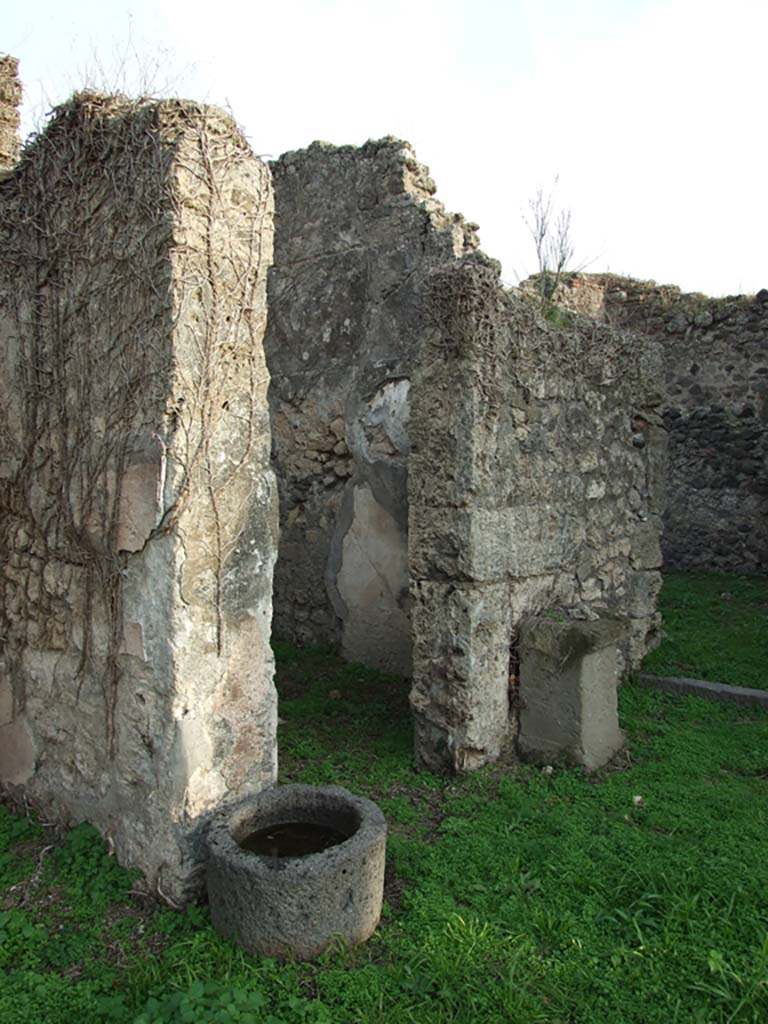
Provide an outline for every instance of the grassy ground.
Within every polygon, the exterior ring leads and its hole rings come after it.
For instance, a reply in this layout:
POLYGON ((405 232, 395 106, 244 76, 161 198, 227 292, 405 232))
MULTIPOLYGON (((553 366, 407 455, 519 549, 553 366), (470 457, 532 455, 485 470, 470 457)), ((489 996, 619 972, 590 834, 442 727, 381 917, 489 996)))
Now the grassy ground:
POLYGON ((49 829, 0 809, 0 1015, 1 1024, 212 1022, 251 1024, 429 1024, 507 1022, 522 1024, 742 1024, 768 1021, 768 714, 624 686, 621 695, 622 723, 630 736, 628 751, 598 776, 586 777, 580 770, 486 770, 456 781, 413 772, 407 696, 402 682, 342 664, 329 652, 279 649, 281 781, 336 782, 378 800, 390 823, 385 911, 381 927, 370 942, 354 951, 335 950, 315 965, 282 964, 270 959, 250 959, 212 933, 205 907, 175 914, 142 895, 138 880, 119 869, 91 828, 82 825, 59 838, 49 829))
POLYGON ((646 671, 660 675, 684 676, 763 689, 768 688, 768 577, 739 577, 730 575, 669 573, 665 577, 660 603, 663 619, 663 638, 661 646, 646 658, 643 666, 646 671))

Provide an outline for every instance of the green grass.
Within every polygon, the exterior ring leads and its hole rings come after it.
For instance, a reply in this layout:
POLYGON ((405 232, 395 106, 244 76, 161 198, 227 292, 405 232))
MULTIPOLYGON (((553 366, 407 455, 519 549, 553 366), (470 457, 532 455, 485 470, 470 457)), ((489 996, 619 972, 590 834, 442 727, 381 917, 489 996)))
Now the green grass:
POLYGON ((270 958, 250 958, 214 935, 204 906, 178 914, 136 894, 138 882, 117 867, 92 829, 82 825, 61 837, 0 807, 0 1022, 6 1024, 221 1022, 225 1024, 496 1024, 764 1024, 768 1015, 768 714, 625 686, 620 695, 621 720, 630 740, 625 757, 591 777, 577 769, 491 768, 456 780, 413 771, 406 686, 402 681, 342 663, 328 650, 297 651, 278 644, 281 781, 336 782, 379 801, 389 820, 388 869, 382 925, 367 944, 351 951, 335 949, 313 964, 280 963, 270 958))
POLYGON ((665 577, 659 603, 663 618, 662 645, 644 659, 643 669, 657 675, 683 676, 762 689, 768 688, 768 579, 759 577, 739 577, 730 575, 669 573, 665 577))

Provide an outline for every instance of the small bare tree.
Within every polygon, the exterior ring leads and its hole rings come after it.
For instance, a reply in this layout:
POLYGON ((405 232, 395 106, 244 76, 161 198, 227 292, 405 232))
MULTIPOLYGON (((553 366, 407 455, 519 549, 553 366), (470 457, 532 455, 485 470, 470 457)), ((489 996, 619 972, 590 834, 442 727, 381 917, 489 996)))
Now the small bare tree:
POLYGON ((564 274, 569 271, 583 269, 586 263, 572 266, 575 251, 571 236, 571 210, 558 210, 555 203, 555 193, 559 179, 557 175, 550 191, 546 192, 540 187, 528 203, 529 212, 523 219, 533 239, 538 265, 538 289, 546 303, 551 301, 564 274))

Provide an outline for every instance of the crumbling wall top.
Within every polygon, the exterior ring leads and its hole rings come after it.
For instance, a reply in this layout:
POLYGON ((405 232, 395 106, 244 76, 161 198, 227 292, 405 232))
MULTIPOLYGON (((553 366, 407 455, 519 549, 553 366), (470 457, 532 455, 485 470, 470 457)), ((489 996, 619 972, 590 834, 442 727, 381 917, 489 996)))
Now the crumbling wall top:
POLYGON ((352 245, 375 246, 378 220, 381 234, 388 236, 398 219, 397 207, 406 232, 411 226, 408 210, 429 221, 428 228, 422 228, 429 254, 450 258, 479 248, 478 226, 465 220, 461 214, 450 213, 434 195, 436 187, 427 167, 419 162, 409 142, 389 136, 379 140, 370 140, 362 146, 337 146, 317 140, 304 150, 287 152, 270 165, 276 184, 276 191, 284 194, 283 211, 278 207, 278 234, 276 240, 276 263, 282 265, 320 254, 317 245, 328 246, 329 233, 318 228, 313 237, 304 227, 309 211, 323 210, 324 223, 338 217, 344 230, 337 233, 335 246, 345 251, 352 245))
MULTIPOLYGON (((714 323, 763 314, 768 292, 764 289, 753 295, 733 295, 714 297, 698 292, 684 292, 678 286, 609 273, 569 273, 563 275, 554 298, 556 303, 584 315, 642 329, 649 332, 664 331, 669 334, 682 333, 690 326, 709 327, 714 323)), ((522 290, 535 292, 540 275, 534 275, 522 284, 522 290)))

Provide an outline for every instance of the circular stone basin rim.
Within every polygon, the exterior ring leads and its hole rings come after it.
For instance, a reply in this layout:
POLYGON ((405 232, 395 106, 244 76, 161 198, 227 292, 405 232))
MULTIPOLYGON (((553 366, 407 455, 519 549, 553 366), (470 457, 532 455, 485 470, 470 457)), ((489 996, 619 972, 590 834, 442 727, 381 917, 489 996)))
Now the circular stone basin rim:
MULTIPOLYGON (((301 800, 302 793, 296 793, 296 804, 290 808, 254 809, 250 800, 243 803, 242 809, 235 807, 230 817, 229 833, 232 852, 238 851, 247 858, 260 857, 264 860, 273 861, 276 857, 244 849, 240 844, 254 832, 295 823, 323 826, 341 833, 344 838, 323 850, 279 859, 302 860, 308 857, 322 856, 354 839, 364 824, 364 817, 358 808, 340 800, 337 806, 322 806, 317 803, 317 793, 313 787, 301 787, 313 791, 314 801, 301 800)), ((326 796, 331 787, 323 787, 323 791, 326 796)), ((226 843, 225 835, 221 837, 225 845, 230 845, 226 843)), ((282 790, 288 786, 275 788, 282 790)), ((333 787, 343 792, 340 787, 333 787)))
POLYGON ((364 845, 369 841, 371 834, 387 826, 383 814, 373 802, 355 796, 342 787, 332 786, 317 787, 300 784, 276 786, 241 801, 215 816, 209 829, 208 845, 247 862, 255 861, 271 866, 276 859, 284 861, 308 861, 315 858, 332 856, 352 843, 364 845), (334 828, 346 835, 344 840, 322 851, 297 857, 277 858, 244 850, 239 844, 254 831, 292 822, 323 825, 334 828))

